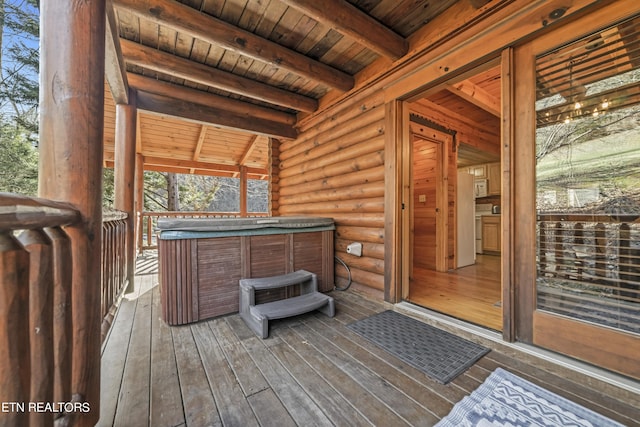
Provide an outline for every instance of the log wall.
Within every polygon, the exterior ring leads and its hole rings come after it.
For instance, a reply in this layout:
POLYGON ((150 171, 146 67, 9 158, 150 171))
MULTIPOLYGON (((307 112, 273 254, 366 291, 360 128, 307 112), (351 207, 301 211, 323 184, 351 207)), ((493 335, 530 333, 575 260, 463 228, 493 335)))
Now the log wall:
MULTIPOLYGON (((384 110, 382 93, 369 93, 353 100, 338 111, 303 123, 300 128, 300 136, 294 141, 283 141, 280 145, 278 195, 278 215, 307 215, 333 217, 336 224, 335 254, 350 267, 353 283, 383 290, 384 284, 384 110), (357 257, 346 253, 346 246, 353 242, 361 242, 363 246, 363 257, 357 257)), ((340 264, 336 264, 335 273, 336 285, 345 286, 348 274, 340 264)))

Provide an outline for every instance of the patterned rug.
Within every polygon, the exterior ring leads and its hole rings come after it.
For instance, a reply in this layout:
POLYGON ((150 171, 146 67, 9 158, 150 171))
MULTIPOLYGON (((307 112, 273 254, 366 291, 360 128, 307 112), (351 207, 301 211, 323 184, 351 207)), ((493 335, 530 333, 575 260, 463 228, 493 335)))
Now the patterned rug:
POLYGON ((537 426, 554 427, 563 426, 596 427, 623 426, 618 423, 512 374, 498 367, 485 381, 481 386, 455 405, 451 412, 436 425, 436 427, 507 426, 511 427, 524 426, 537 426))
POLYGON ((472 365, 490 350, 487 348, 394 311, 385 311, 347 325, 348 328, 407 363, 422 371, 435 380, 444 384, 448 383, 472 365))

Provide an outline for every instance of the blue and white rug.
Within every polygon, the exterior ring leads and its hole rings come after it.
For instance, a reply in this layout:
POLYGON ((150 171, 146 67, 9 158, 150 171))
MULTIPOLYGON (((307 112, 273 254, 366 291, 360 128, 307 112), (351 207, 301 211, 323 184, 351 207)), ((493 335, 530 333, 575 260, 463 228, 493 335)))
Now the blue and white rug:
POLYGON ((607 427, 612 426, 623 427, 623 425, 568 400, 504 370, 498 367, 485 381, 481 386, 455 405, 451 412, 437 424, 437 427, 487 426, 502 426, 507 427, 526 426, 565 427, 569 426, 584 427, 607 427))

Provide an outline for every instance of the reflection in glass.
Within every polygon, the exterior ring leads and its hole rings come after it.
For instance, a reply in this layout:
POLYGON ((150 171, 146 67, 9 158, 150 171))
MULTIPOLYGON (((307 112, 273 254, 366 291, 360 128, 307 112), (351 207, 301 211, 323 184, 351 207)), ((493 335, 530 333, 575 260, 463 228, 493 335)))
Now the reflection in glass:
POLYGON ((640 18, 635 18, 576 41, 539 57, 536 63, 537 94, 536 101, 536 188, 537 230, 537 308, 576 319, 640 334, 640 39, 636 37, 640 28, 640 18))

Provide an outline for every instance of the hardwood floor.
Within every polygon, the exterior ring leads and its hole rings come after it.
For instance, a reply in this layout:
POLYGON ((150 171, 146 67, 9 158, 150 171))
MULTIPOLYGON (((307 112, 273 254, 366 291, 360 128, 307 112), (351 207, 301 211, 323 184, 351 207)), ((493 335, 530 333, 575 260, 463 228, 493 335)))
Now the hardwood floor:
POLYGON ((410 285, 408 301, 417 305, 455 317, 466 321, 498 331, 502 331, 501 285, 500 274, 500 257, 491 255, 477 255, 476 264, 447 272, 438 272, 426 269, 414 268, 414 275, 410 285))
POLYGON ((466 337, 494 349, 463 374, 447 385, 435 382, 421 372, 376 347, 349 330, 345 325, 385 309, 393 309, 392 305, 372 300, 353 290, 331 293, 336 301, 336 315, 333 319, 317 313, 272 322, 270 338, 263 340, 252 333, 237 314, 217 318, 185 326, 169 327, 160 318, 159 290, 155 273, 136 277, 136 292, 123 301, 102 351, 101 416, 98 426, 327 426, 365 425, 370 426, 433 425, 450 411, 454 404, 480 385, 493 370, 500 366, 548 389, 627 425, 640 425, 640 395, 518 351, 486 342, 478 337, 466 337))

